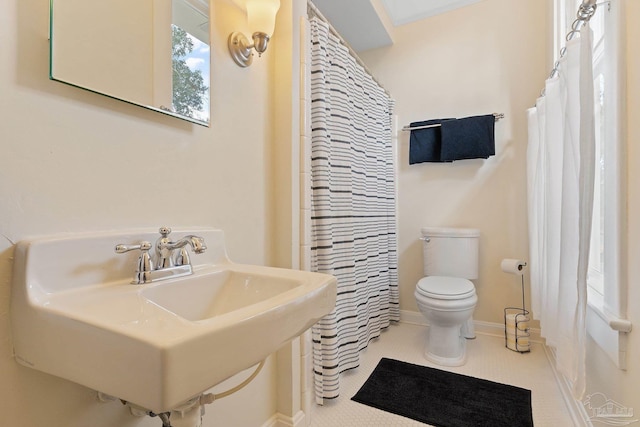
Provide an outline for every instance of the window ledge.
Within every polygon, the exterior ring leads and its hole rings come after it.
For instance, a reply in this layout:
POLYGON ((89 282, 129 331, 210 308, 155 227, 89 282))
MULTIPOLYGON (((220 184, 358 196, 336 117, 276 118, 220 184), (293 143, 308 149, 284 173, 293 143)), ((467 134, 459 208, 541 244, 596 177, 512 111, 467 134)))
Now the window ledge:
POLYGON ((588 308, 600 317, 612 330, 620 332, 629 333, 632 329, 632 325, 631 321, 624 319, 618 317, 606 312, 604 308, 604 302, 602 296, 594 292, 589 294, 588 299, 588 308))
POLYGON ((619 369, 626 370, 627 337, 632 328, 632 323, 628 320, 619 318, 608 313, 604 308, 602 297, 594 296, 590 294, 589 297, 586 316, 587 330, 596 343, 600 346, 619 369))

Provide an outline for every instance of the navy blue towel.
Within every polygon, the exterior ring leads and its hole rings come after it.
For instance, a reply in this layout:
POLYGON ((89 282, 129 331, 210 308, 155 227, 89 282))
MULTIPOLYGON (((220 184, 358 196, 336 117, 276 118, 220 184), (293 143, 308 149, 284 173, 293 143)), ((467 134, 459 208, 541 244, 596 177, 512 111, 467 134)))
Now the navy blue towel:
MULTIPOLYGON (((409 163, 412 164, 426 162, 441 162, 441 126, 423 129, 411 130, 410 137, 409 163)), ((446 118, 448 119, 440 119, 409 123, 411 128, 415 127, 439 124, 446 121, 455 119, 446 118)))
POLYGON ((441 139, 440 160, 445 162, 464 159, 487 158, 495 154, 495 115, 485 115, 483 116, 475 116, 455 120, 443 121, 441 124, 441 139))

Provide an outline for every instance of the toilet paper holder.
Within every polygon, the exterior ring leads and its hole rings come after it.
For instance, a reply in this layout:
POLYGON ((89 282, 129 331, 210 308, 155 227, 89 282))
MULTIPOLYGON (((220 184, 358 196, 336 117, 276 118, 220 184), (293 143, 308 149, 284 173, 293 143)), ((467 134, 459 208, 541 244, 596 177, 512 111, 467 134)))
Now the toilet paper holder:
POLYGON ((513 351, 521 353, 526 353, 531 351, 530 344, 529 311, 523 308, 517 307, 506 307, 504 311, 505 339, 505 347, 513 351))
POLYGON ((530 352, 530 345, 529 312, 525 307, 524 271, 528 265, 525 261, 516 259, 504 259, 501 263, 501 268, 504 272, 517 275, 521 277, 522 307, 508 307, 504 309, 505 341, 505 347, 513 351, 521 353, 530 352))

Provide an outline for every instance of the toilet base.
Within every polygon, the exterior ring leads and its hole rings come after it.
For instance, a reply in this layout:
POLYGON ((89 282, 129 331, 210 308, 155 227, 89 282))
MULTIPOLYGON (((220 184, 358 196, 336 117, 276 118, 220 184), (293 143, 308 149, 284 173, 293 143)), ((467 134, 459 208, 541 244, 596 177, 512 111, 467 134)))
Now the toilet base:
POLYGON ((465 364, 467 359, 466 354, 466 339, 460 336, 460 347, 461 351, 459 355, 451 357, 445 357, 432 353, 429 348, 429 344, 425 345, 424 356, 426 359, 438 365, 452 367, 461 366, 465 364))
POLYGON ((467 339, 475 339, 476 337, 475 333, 475 329, 473 317, 470 317, 466 322, 462 324, 461 331, 462 336, 467 339))
POLYGON ((460 326, 455 327, 441 327, 432 325, 428 328, 424 351, 424 357, 428 360, 442 366, 460 366, 465 364, 467 359, 466 344, 467 339, 462 333, 460 326))

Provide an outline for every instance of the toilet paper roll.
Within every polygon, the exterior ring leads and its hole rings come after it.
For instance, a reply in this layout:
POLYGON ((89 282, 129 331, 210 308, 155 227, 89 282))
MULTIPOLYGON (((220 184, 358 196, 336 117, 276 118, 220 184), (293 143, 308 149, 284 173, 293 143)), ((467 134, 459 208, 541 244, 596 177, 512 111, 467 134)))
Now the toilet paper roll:
POLYGON ((523 275, 527 264, 525 261, 516 259, 503 259, 501 263, 501 270, 507 273, 519 275, 523 275))
POLYGON ((520 331, 527 331, 529 327, 528 325, 529 319, 527 316, 518 315, 514 314, 508 314, 506 317, 506 324, 508 332, 516 329, 516 318, 518 322, 517 325, 517 329, 520 331))
POLYGON ((510 338, 515 339, 516 337, 520 338, 521 337, 529 337, 530 335, 529 330, 527 329, 517 329, 513 327, 508 327, 506 334, 507 337, 510 338))
POLYGON ((506 343, 507 348, 508 348, 515 351, 523 352, 530 351, 530 343, 528 339, 518 338, 517 342, 513 339, 508 339, 506 343))

